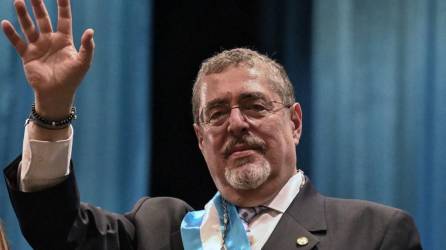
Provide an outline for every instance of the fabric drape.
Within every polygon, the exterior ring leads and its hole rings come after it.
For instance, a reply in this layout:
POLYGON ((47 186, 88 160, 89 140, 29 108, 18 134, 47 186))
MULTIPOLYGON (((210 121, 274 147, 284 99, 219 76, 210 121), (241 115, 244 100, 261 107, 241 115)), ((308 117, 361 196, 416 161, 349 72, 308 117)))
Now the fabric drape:
POLYGON ((312 167, 313 179, 322 193, 341 197, 367 199, 380 202, 407 210, 413 215, 419 228, 425 249, 446 249, 445 236, 446 218, 443 214, 446 209, 446 181, 446 129, 446 32, 446 2, 441 0, 391 1, 379 0, 365 1, 341 0, 337 1, 315 1, 313 16, 313 88, 312 167))
MULTIPOLYGON (((73 124, 75 133, 73 159, 76 165, 76 172, 82 200, 118 212, 130 211, 131 205, 148 192, 150 148, 150 116, 149 101, 150 95, 151 21, 151 1, 137 0, 129 4, 125 1, 113 0, 101 1, 71 1, 73 15, 75 43, 79 48, 81 33, 87 28, 94 28, 96 48, 93 63, 77 94, 76 101, 78 112, 78 120, 73 124)), ((23 125, 33 99, 32 91, 25 81, 20 59, 3 34, 0 34, 0 118, 0 165, 5 166, 21 152, 23 125)), ((29 249, 19 230, 4 184, 0 188, 0 217, 4 220, 7 233, 12 249, 29 249)), ((13 21, 14 27, 19 27, 11 1, 0 1, 0 18, 13 21)), ((55 28, 57 16, 56 1, 46 1, 55 28)))

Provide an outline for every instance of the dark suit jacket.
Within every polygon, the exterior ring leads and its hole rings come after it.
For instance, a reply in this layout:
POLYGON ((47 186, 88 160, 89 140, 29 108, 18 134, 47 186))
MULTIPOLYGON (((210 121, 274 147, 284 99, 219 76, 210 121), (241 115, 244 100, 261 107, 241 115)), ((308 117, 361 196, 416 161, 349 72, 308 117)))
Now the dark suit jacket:
MULTIPOLYGON (((17 178, 17 168, 20 158, 18 158, 4 171, 12 203, 20 223, 21 229, 28 242, 36 249, 182 249, 180 230, 181 221, 186 212, 192 210, 187 204, 180 200, 172 198, 142 198, 130 213, 124 215, 114 214, 87 204, 80 204, 74 175, 72 174, 62 183, 52 188, 40 192, 26 193, 18 191, 17 178)), ((418 233, 410 216, 400 210, 368 202, 328 198, 319 194, 308 181, 284 214, 263 249, 267 250, 288 249, 331 249, 335 250, 400 249, 421 249, 418 233), (307 237, 308 244, 301 246, 296 243, 298 237, 307 237)))

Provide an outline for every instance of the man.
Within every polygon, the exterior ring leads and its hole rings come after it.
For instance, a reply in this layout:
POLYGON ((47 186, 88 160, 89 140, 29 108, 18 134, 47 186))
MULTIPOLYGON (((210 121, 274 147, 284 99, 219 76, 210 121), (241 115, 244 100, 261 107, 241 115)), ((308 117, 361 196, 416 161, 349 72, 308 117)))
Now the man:
POLYGON ((91 61, 94 46, 92 29, 84 33, 79 54, 73 47, 71 32, 71 14, 68 0, 58 0, 59 11, 58 30, 53 33, 48 15, 41 0, 31 1, 41 33, 37 32, 22 0, 16 0, 15 4, 21 26, 29 44, 21 40, 9 21, 1 22, 5 33, 22 58, 27 78, 35 93, 35 103, 25 130, 23 155, 15 160, 5 171, 10 195, 24 235, 35 249, 182 249, 251 249, 420 249, 419 237, 411 218, 403 211, 367 202, 332 199, 318 194, 301 171, 297 169, 296 148, 302 132, 302 116, 300 106, 294 99, 292 86, 283 68, 267 57, 248 49, 236 49, 222 52, 203 63, 193 89, 194 128, 200 148, 219 191, 202 211, 188 212, 192 209, 184 202, 171 198, 142 198, 133 211, 125 215, 113 214, 87 204, 80 204, 72 167, 69 163, 71 154, 72 130, 69 125, 76 111, 72 107, 75 92, 91 61))

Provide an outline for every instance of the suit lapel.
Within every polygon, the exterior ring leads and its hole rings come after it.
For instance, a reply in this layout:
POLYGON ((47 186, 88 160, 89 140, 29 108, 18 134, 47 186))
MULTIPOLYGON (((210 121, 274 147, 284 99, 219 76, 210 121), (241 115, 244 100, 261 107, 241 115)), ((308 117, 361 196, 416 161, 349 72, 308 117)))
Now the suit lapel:
POLYGON ((273 249, 286 249, 307 250, 311 249, 319 243, 319 238, 312 233, 324 233, 327 229, 325 218, 325 199, 313 187, 308 178, 307 177, 306 183, 299 193, 282 216, 279 222, 270 237, 267 241, 262 249, 266 250, 273 249), (298 238, 301 238, 300 244, 296 243, 298 238))
POLYGON ((301 225, 294 220, 289 214, 285 213, 282 217, 272 234, 265 244, 262 249, 266 250, 281 249, 311 250, 319 241, 314 235, 301 225), (303 238, 304 236, 308 240, 308 244, 300 246, 296 242, 298 238, 303 238))

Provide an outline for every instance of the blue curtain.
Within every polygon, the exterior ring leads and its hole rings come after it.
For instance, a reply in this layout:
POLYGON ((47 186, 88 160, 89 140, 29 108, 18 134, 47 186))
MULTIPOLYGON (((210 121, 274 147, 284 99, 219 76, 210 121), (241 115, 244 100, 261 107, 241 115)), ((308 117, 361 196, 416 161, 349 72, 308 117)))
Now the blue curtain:
POLYGON ((446 187, 446 45, 446 2, 441 0, 388 1, 384 0, 340 0, 336 1, 315 1, 313 21, 313 127, 312 131, 313 145, 313 179, 323 193, 335 196, 373 200, 405 209, 413 215, 419 228, 425 249, 446 249, 444 238, 446 231, 446 197, 445 193, 446 187))
MULTIPOLYGON (((78 92, 76 103, 78 110, 78 119, 74 125, 74 147, 73 158, 80 189, 81 199, 116 212, 128 211, 137 199, 148 192, 150 148, 149 142, 150 132, 150 111, 149 107, 150 89, 149 81, 150 77, 151 15, 151 1, 137 0, 131 2, 116 0, 100 0, 98 1, 72 1, 75 42, 78 48, 82 31, 90 27, 95 29, 96 52, 93 64, 78 92)), ((0 37, 0 115, 0 165, 4 166, 21 152, 23 125, 33 99, 33 95, 24 78, 20 60, 2 33, 0 37)), ((7 196, 5 185, 0 184, 0 217, 4 222, 12 249, 30 249, 22 237, 7 196)), ((12 20, 18 26, 11 1, 0 1, 0 18, 12 20)), ((57 12, 56 1, 46 1, 55 26, 57 12)))

